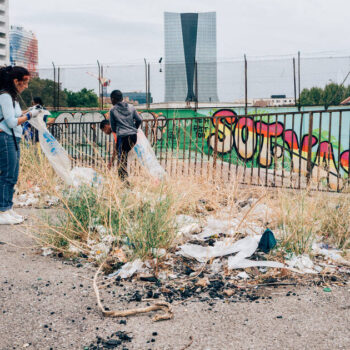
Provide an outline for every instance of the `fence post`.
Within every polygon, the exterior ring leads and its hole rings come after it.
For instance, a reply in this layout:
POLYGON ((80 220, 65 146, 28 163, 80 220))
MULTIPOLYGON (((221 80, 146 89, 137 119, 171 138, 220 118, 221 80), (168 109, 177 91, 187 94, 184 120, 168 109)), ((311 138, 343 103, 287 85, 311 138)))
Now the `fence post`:
POLYGON ((293 76, 294 86, 294 90, 295 108, 297 105, 297 101, 296 86, 296 72, 295 57, 293 57, 293 76))
POLYGON ((198 63, 199 62, 195 61, 195 112, 197 113, 199 99, 198 98, 198 63))
POLYGON ((102 92, 101 99, 101 110, 103 110, 104 106, 104 84, 102 82, 104 81, 103 76, 103 65, 101 65, 101 88, 102 92))
POLYGON ((247 72, 247 61, 245 53, 244 55, 245 71, 245 115, 249 114, 248 113, 248 89, 247 72))
MULTIPOLYGON (((99 92, 99 104, 101 100, 101 70, 99 60, 97 60, 98 70, 98 76, 99 92)), ((103 109, 102 107, 101 110, 103 109)))
POLYGON ((150 109, 151 98, 150 85, 150 63, 148 63, 148 95, 147 93, 148 97, 148 104, 147 109, 150 109))
POLYGON ((312 111, 309 115, 309 125, 308 140, 308 144, 307 163, 307 185, 311 184, 310 183, 312 170, 312 164, 311 160, 312 154, 312 141, 313 123, 313 113, 312 111))
POLYGON ((300 83, 301 85, 300 80, 301 80, 300 73, 300 66, 301 68, 300 59, 300 51, 298 51, 298 106, 299 112, 301 108, 300 99, 300 92, 301 88, 300 83))
POLYGON ((60 67, 58 67, 57 70, 58 79, 57 94, 57 109, 60 110, 60 67))
POLYGON ((56 111, 56 68, 54 62, 52 62, 53 68, 54 83, 53 84, 53 110, 56 111))
POLYGON ((146 109, 148 105, 148 73, 147 62, 145 58, 144 57, 145 71, 145 85, 146 101, 146 109))

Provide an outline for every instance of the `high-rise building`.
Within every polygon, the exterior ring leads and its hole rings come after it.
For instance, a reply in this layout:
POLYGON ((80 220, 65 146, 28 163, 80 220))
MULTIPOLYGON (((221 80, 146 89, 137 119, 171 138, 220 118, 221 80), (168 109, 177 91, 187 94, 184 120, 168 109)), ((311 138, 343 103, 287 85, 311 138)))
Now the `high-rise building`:
POLYGON ((0 0, 0 65, 8 64, 9 62, 9 1, 7 0, 0 0))
POLYGON ((216 12, 200 13, 176 13, 164 12, 164 19, 165 41, 165 101, 196 101, 198 96, 198 101, 203 102, 218 102, 217 87, 217 60, 216 37, 216 12))
POLYGON ((37 72, 38 58, 38 42, 34 33, 26 30, 21 27, 15 26, 11 26, 10 31, 10 61, 12 65, 22 66, 28 69, 30 72, 35 74, 37 72))

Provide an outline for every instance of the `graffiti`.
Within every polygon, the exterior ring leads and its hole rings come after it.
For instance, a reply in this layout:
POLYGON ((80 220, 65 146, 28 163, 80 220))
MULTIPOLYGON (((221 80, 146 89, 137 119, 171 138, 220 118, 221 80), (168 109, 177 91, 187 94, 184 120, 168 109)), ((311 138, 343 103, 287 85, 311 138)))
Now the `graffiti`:
POLYGON ((146 111, 148 112, 141 112, 140 114, 144 122, 142 126, 143 131, 150 142, 152 146, 157 143, 157 142, 162 140, 164 133, 166 132, 167 120, 161 112, 160 113, 150 112, 146 111))
MULTIPOLYGON (((285 130, 284 124, 277 120, 271 123, 263 121, 254 121, 253 117, 245 117, 239 118, 234 111, 227 109, 223 109, 214 113, 211 120, 212 126, 212 130, 208 138, 208 144, 211 150, 223 155, 227 154, 233 151, 238 155, 240 159, 246 162, 251 160, 255 157, 259 166, 265 168, 269 168, 279 159, 285 156, 284 151, 288 151, 290 162, 290 170, 295 173, 299 173, 304 176, 308 176, 308 157, 309 153, 313 156, 310 160, 311 166, 311 178, 316 181, 326 179, 330 188, 334 190, 343 186, 339 167, 337 167, 332 143, 327 141, 319 142, 316 136, 306 134, 301 136, 301 142, 299 146, 298 136, 294 130, 285 130), (313 153, 312 149, 318 144, 317 151, 313 153)), ((339 160, 339 165, 345 172, 349 174, 349 151, 343 151, 339 160)))

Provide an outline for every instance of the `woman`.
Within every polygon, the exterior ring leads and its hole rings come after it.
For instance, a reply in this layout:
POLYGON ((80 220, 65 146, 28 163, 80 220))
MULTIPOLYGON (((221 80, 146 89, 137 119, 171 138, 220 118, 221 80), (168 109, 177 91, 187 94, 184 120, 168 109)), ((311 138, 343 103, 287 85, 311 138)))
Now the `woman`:
POLYGON ((22 216, 14 212, 12 208, 13 202, 14 187, 17 183, 19 170, 20 148, 20 142, 22 134, 22 124, 29 120, 30 118, 35 117, 40 113, 40 109, 34 109, 24 115, 21 110, 18 101, 19 96, 28 86, 30 78, 30 74, 27 69, 17 66, 13 67, 9 66, 0 68, 0 224, 19 224, 25 220, 22 216))

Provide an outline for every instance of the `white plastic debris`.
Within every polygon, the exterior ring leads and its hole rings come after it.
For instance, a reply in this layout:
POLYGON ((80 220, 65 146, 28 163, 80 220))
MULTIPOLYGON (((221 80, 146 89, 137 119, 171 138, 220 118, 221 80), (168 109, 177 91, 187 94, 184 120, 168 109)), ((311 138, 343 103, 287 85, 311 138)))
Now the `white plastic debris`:
POLYGON ((71 180, 71 184, 75 187, 78 187, 84 184, 86 185, 95 186, 102 184, 103 180, 103 178, 99 175, 97 173, 94 169, 90 168, 80 167, 75 167, 69 172, 71 180))
POLYGON ((213 246, 205 247, 193 244, 186 244, 180 247, 180 251, 176 253, 176 254, 195 259, 200 262, 205 262, 213 258, 225 256, 230 254, 237 253, 235 256, 229 257, 228 262, 228 269, 234 269, 243 268, 256 266, 261 267, 265 266, 266 267, 282 268, 286 267, 284 264, 272 261, 260 261, 248 260, 247 258, 254 254, 258 246, 261 236, 262 235, 255 235, 253 236, 248 236, 235 242, 230 238, 218 241, 213 246))
POLYGON ((107 244, 103 242, 101 242, 97 244, 92 246, 90 252, 90 257, 96 258, 106 257, 110 250, 110 244, 107 244))
POLYGON ((44 247, 40 248, 42 249, 42 255, 45 256, 51 255, 53 252, 51 248, 49 247, 44 247))
POLYGON ((314 270, 314 264, 308 255, 305 254, 297 256, 293 253, 291 259, 286 261, 287 265, 292 268, 294 268, 304 273, 316 273, 318 272, 314 270))
POLYGON ((72 253, 76 253, 76 254, 81 252, 81 249, 73 245, 69 245, 68 251, 72 253))
POLYGON ((47 195, 45 197, 45 201, 48 206, 50 206, 57 205, 59 202, 59 198, 55 196, 51 196, 47 195))
POLYGON ((231 269, 235 269, 253 267, 261 267, 282 268, 286 268, 286 265, 283 264, 279 262, 273 261, 258 261, 246 259, 245 258, 238 261, 234 261, 234 257, 229 257, 228 262, 228 268, 231 269))
POLYGON ((36 195, 32 193, 26 193, 19 195, 14 201, 14 203, 16 206, 23 207, 33 206, 39 202, 38 194, 36 195))
POLYGON ((157 257, 161 257, 166 255, 166 250, 162 248, 152 248, 151 251, 153 255, 157 257))
POLYGON ((244 279, 250 279, 250 276, 244 271, 242 272, 240 272, 237 276, 238 278, 246 280, 244 279))
POLYGON ((116 275, 123 279, 130 277, 136 273, 137 272, 142 272, 144 271, 143 266, 144 265, 142 261, 139 259, 137 259, 132 262, 129 262, 124 265, 123 266, 120 270, 117 271, 116 275))
POLYGON ((137 142, 135 146, 134 146, 132 150, 136 155, 138 160, 142 167, 143 167, 149 172, 152 177, 159 179, 163 179, 166 174, 165 170, 162 167, 158 161, 154 152, 149 142, 141 129, 139 129, 137 135, 137 142))
POLYGON ((238 242, 234 243, 232 238, 224 239, 225 240, 215 242, 214 246, 204 247, 200 245, 192 244, 186 244, 179 247, 181 249, 176 254, 184 256, 190 258, 194 258, 200 262, 205 262, 213 258, 224 256, 234 253, 239 252, 239 245, 237 246, 238 242))
POLYGON ((203 228, 202 232, 199 234, 197 238, 201 239, 205 239, 211 236, 216 235, 220 233, 224 233, 227 235, 233 235, 236 233, 235 229, 239 222, 239 220, 238 219, 230 220, 225 220, 214 218, 216 217, 209 216, 205 225, 203 228))
POLYGON ((222 269, 222 264, 220 260, 221 259, 215 259, 212 263, 210 267, 211 272, 214 274, 218 274, 222 269))
POLYGON ((342 264, 349 266, 350 266, 350 262, 345 259, 341 256, 341 251, 337 249, 329 248, 331 249, 324 248, 322 244, 318 243, 314 243, 312 246, 312 249, 315 254, 321 255, 325 257, 326 259, 342 264))

